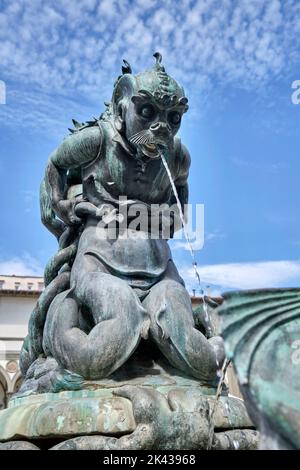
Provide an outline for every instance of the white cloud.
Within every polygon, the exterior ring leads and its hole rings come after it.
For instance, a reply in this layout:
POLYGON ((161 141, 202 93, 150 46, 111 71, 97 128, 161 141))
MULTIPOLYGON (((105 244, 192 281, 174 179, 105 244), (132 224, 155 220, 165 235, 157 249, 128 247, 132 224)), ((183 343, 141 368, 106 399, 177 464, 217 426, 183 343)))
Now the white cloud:
POLYGON ((224 240, 222 239, 226 238, 226 234, 222 232, 219 230, 214 230, 214 231, 207 233, 205 237, 206 239, 206 241, 211 241, 224 240))
MULTIPOLYGON (((238 87, 255 88, 286 72, 299 58, 299 3, 295 0, 241 0, 237 2, 223 0, 221 8, 219 0, 178 1, 136 0, 109 1, 82 0, 76 3, 65 0, 59 2, 39 0, 14 4, 5 0, 0 15, 0 58, 2 78, 18 89, 22 85, 41 98, 50 109, 48 113, 42 112, 48 121, 57 119, 58 109, 69 110, 63 106, 64 98, 74 102, 80 97, 88 101, 110 98, 113 81, 119 73, 122 59, 132 62, 133 70, 138 71, 147 67, 152 63, 151 55, 158 48, 163 54, 167 70, 178 78, 189 91, 190 97, 195 99, 205 92, 204 88, 217 84, 233 84, 238 87)), ((9 103, 1 112, 0 121, 5 122, 12 114, 13 106, 9 103)), ((15 114, 10 120, 28 126, 30 122, 15 114)), ((38 114, 39 108, 32 102, 31 106, 38 114)), ((33 112, 32 119, 37 118, 33 112)))
POLYGON ((199 251, 204 247, 206 243, 210 242, 214 242, 222 240, 226 238, 226 234, 218 230, 214 230, 210 232, 205 233, 203 240, 203 233, 201 229, 197 236, 196 232, 188 232, 190 240, 190 244, 186 241, 183 230, 174 234, 181 240, 177 242, 176 237, 170 241, 172 249, 175 250, 183 249, 190 252, 190 247, 192 247, 193 251, 199 251))
POLYGON ((232 163, 238 167, 243 168, 247 168, 250 170, 258 171, 262 171, 270 173, 279 173, 289 168, 288 162, 277 161, 273 161, 269 162, 266 158, 264 161, 257 162, 252 160, 249 160, 234 156, 231 159, 232 163))
POLYGON ((37 204, 38 198, 38 193, 32 190, 21 190, 20 193, 21 197, 23 201, 25 213, 27 213, 31 212, 34 205, 35 204, 37 204))
MULTIPOLYGON (((198 266, 198 270, 200 274, 202 285, 217 286, 220 291, 231 289, 244 289, 291 286, 300 285, 300 261, 280 260, 282 261, 269 261, 238 263, 234 263, 198 266)), ((192 290, 197 284, 195 277, 194 269, 189 266, 183 266, 179 271, 186 283, 189 290, 192 290)))
MULTIPOLYGON (((201 287, 206 290, 209 286, 209 294, 216 297, 226 290, 237 289, 252 289, 256 288, 300 286, 300 261, 280 260, 282 261, 270 261, 205 265, 197 267, 201 278, 201 287)), ((0 259, 0 274, 7 275, 24 275, 43 276, 43 268, 40 262, 29 254, 25 252, 23 255, 5 259, 0 259)), ((183 278, 190 293, 194 288, 199 295, 200 289, 195 274, 194 268, 189 265, 184 265, 179 268, 180 274, 183 278)))
POLYGON ((27 276, 25 275, 32 276, 43 276, 43 269, 39 261, 30 255, 26 253, 21 256, 18 256, 6 259, 0 259, 0 273, 3 275, 12 275, 27 276))

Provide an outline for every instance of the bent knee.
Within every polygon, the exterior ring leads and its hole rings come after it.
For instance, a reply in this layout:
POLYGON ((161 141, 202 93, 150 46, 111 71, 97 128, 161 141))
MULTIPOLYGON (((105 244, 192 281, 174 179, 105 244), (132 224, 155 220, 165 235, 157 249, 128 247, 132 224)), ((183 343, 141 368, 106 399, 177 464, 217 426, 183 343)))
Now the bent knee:
POLYGON ((117 295, 118 297, 126 295, 129 296, 133 296, 134 292, 127 283, 123 280, 109 274, 100 272, 88 272, 81 278, 81 282, 77 282, 75 286, 75 291, 76 297, 83 301, 84 299, 87 300, 93 296, 97 295, 98 296, 108 295, 111 299, 112 298, 117 295))
POLYGON ((188 296, 189 299, 189 295, 184 286, 180 283, 176 281, 172 280, 163 280, 158 283, 154 286, 152 288, 150 292, 150 294, 152 294, 156 296, 162 296, 169 297, 173 294, 176 294, 176 296, 180 295, 181 296, 188 296))

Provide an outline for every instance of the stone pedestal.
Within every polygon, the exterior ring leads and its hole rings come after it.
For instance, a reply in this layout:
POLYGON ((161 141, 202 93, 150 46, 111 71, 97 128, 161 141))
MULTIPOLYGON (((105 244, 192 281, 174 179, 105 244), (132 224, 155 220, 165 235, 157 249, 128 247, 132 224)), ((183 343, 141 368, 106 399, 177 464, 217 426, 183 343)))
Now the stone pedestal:
MULTIPOLYGON (((205 387, 196 380, 185 376, 168 365, 164 360, 148 361, 148 364, 132 361, 107 380, 86 382, 83 389, 75 391, 64 391, 56 393, 29 394, 12 398, 7 409, 0 412, 0 448, 5 449, 11 448, 100 449, 207 449, 208 443, 211 410, 214 404, 216 390, 212 387, 205 387)), ((242 400, 229 396, 224 392, 219 401, 214 416, 214 436, 212 448, 217 449, 255 448, 258 436, 248 416, 242 400)))

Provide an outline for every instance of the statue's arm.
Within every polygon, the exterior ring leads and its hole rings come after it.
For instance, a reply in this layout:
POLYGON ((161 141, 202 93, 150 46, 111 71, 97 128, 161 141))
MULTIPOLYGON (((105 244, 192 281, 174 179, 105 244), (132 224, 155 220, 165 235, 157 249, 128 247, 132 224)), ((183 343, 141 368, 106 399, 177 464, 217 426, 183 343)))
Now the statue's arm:
POLYGON ((76 168, 81 168, 87 165, 97 157, 101 146, 101 136, 99 126, 87 128, 73 134, 65 139, 61 145, 50 155, 45 175, 45 186, 51 202, 51 205, 56 215, 68 225, 81 222, 75 214, 74 209, 76 201, 67 199, 67 174, 69 170, 76 168))
MULTIPOLYGON (((181 148, 181 163, 179 173, 175 181, 175 184, 182 209, 184 212, 184 205, 188 203, 189 193, 188 181, 189 171, 191 160, 190 155, 186 147, 182 143, 181 148)), ((186 219, 187 214, 184 214, 186 219)))

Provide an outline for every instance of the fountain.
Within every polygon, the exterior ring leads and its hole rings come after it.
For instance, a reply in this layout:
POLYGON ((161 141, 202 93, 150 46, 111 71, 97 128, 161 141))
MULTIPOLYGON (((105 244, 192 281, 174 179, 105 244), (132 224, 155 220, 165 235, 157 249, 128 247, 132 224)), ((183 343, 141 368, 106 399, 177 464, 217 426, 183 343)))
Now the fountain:
POLYGON ((172 259, 168 239, 183 226, 189 245, 196 276, 200 285, 200 278, 193 250, 186 231, 183 210, 188 201, 189 154, 177 135, 183 115, 188 109, 188 101, 182 87, 165 72, 160 54, 156 52, 154 68, 134 75, 127 61, 115 83, 111 102, 106 104, 107 109, 99 118, 83 123, 75 122, 70 134, 50 156, 40 192, 42 222, 58 239, 59 249, 45 267, 45 287, 30 318, 29 331, 21 352, 20 365, 24 380, 19 392, 12 398, 7 409, 0 412, 0 448, 5 449, 41 448, 48 449, 245 449, 257 447, 258 436, 241 400, 230 396, 223 385, 226 367, 223 340, 209 319, 210 303, 202 291, 204 316, 192 310, 190 297, 172 259))
POLYGON ((236 371, 242 393, 250 415, 260 432, 260 449, 267 450, 293 450, 300 449, 300 358, 299 351, 300 339, 300 290, 296 288, 284 289, 278 288, 231 292, 224 294, 225 302, 218 312, 221 319, 221 327, 226 347, 227 357, 232 360, 236 371))

